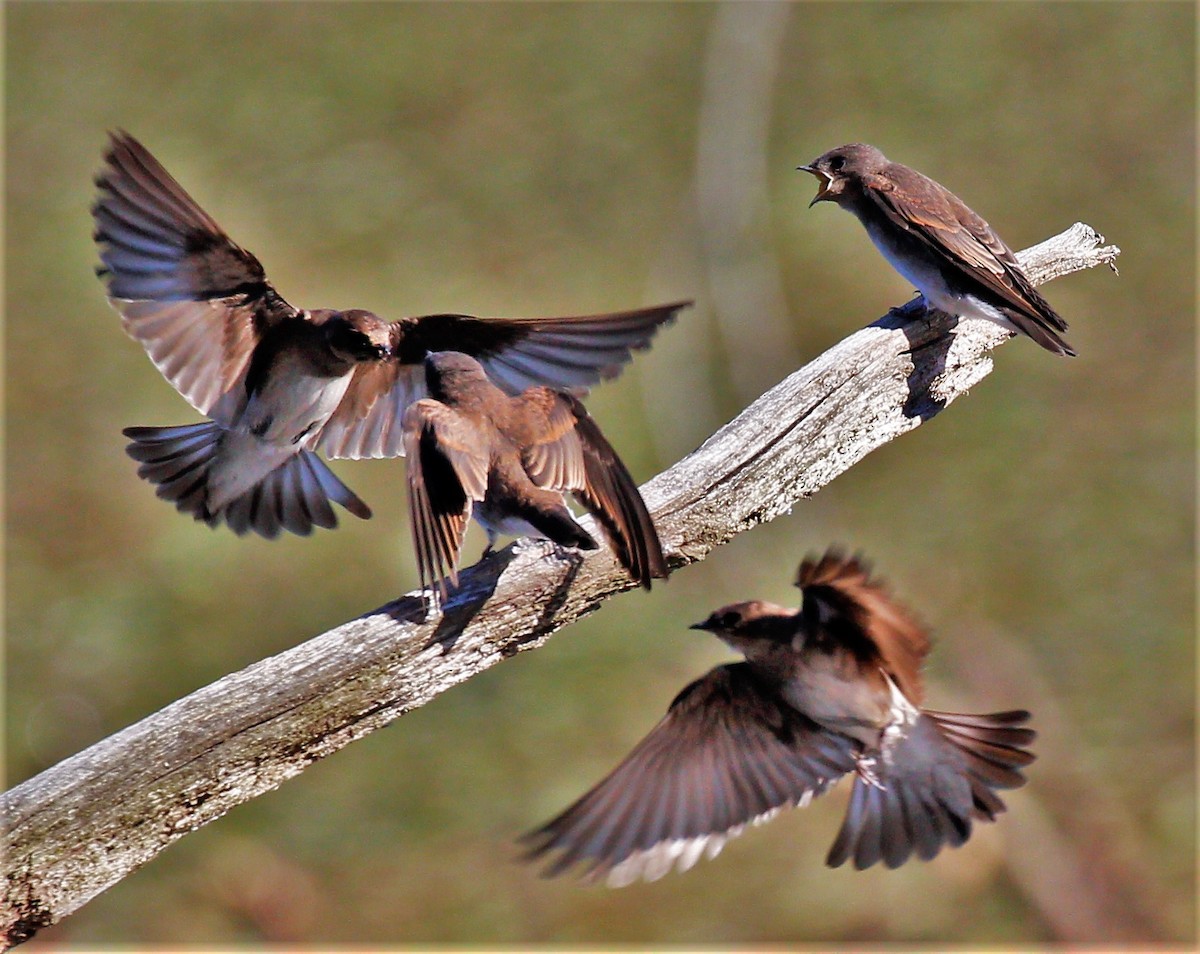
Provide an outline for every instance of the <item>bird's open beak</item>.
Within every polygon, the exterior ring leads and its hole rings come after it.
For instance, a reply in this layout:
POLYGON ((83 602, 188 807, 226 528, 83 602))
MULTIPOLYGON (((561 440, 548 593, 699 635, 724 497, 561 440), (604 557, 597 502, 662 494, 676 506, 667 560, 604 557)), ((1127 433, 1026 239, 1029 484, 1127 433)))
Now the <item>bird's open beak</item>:
POLYGON ((828 198, 832 181, 827 175, 809 164, 797 167, 798 171, 804 171, 819 179, 819 188, 817 194, 810 202, 809 209, 818 202, 828 198))

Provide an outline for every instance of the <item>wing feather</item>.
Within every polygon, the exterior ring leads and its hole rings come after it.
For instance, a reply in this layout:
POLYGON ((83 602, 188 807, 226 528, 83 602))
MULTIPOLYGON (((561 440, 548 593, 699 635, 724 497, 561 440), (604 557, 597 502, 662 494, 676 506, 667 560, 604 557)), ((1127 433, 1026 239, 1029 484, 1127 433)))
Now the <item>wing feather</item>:
POLYGON ((830 634, 865 663, 880 657, 884 670, 896 681, 907 700, 919 706, 924 694, 921 667, 930 649, 930 641, 924 627, 907 608, 893 599, 882 584, 870 577, 868 565, 859 556, 848 556, 835 547, 821 556, 805 558, 798 571, 796 584, 804 593, 803 614, 818 622, 821 630, 830 634))
POLYGON ((422 587, 431 589, 435 584, 443 602, 447 595, 447 577, 455 587, 458 583, 458 563, 473 503, 483 500, 486 491, 489 461, 485 451, 486 441, 469 420, 446 406, 428 398, 410 405, 403 418, 403 430, 408 469, 410 519, 422 587))
POLYGON ((426 395, 421 365, 427 353, 453 349, 479 359, 492 381, 512 395, 534 386, 550 386, 582 393, 600 380, 616 376, 635 350, 646 349, 659 329, 673 321, 679 311, 691 302, 675 302, 636 310, 596 315, 527 319, 483 318, 453 314, 435 314, 392 322, 392 361, 357 368, 345 397, 324 430, 319 448, 330 457, 360 458, 393 457, 403 454, 403 440, 395 423, 401 420, 408 405, 426 395))
POLYGON ((200 412, 228 427, 244 405, 244 378, 250 356, 265 330, 281 321, 302 319, 302 315, 273 291, 257 258, 234 243, 138 141, 124 133, 115 133, 105 156, 106 165, 96 180, 100 192, 92 211, 102 265, 99 272, 127 333, 141 343, 160 372, 200 412))
POLYGON ((979 284, 1029 321, 1063 333, 1068 330, 1067 324, 1053 309, 1028 279, 1012 251, 984 219, 975 213, 945 187, 913 170, 894 164, 888 167, 887 175, 864 176, 864 193, 888 219, 918 241, 935 250, 963 278, 979 284))
POLYGON ((661 876, 673 866, 683 871, 707 852, 712 857, 747 824, 789 806, 809 801, 854 767, 854 742, 823 730, 781 702, 760 683, 746 663, 718 667, 686 688, 672 704, 666 716, 605 779, 550 822, 524 837, 529 859, 555 855, 546 874, 557 874, 579 862, 592 875, 606 877, 614 885, 661 876))
POLYGON ((619 561, 639 583, 648 588, 653 578, 666 578, 668 571, 657 531, 632 476, 577 397, 567 393, 539 387, 526 392, 521 403, 529 413, 524 425, 513 430, 514 443, 523 448, 523 464, 532 481, 538 486, 561 492, 571 492, 600 524, 619 561))

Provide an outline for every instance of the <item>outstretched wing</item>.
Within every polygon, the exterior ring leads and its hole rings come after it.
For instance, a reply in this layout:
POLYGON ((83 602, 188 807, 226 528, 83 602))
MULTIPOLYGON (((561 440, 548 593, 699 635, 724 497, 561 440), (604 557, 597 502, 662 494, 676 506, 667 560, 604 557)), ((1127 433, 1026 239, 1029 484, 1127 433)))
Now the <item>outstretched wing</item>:
POLYGON ((403 430, 408 469, 410 521, 422 587, 427 588, 437 585, 443 601, 447 594, 446 577, 457 587, 458 579, 457 568, 473 502, 483 500, 486 491, 489 461, 485 452, 486 442, 471 422, 451 409, 433 400, 423 399, 411 405, 403 417, 403 430))
POLYGON ((534 385, 545 385, 581 393, 600 380, 617 376, 634 351, 648 347, 654 334, 691 302, 677 302, 630 311, 595 315, 537 319, 480 318, 449 314, 408 318, 392 323, 392 360, 356 369, 345 397, 321 435, 320 450, 334 458, 394 457, 404 453, 399 424, 408 405, 426 394, 421 366, 426 353, 451 350, 468 354, 480 361, 492 381, 511 394, 517 394, 534 385))
POLYGON ((868 566, 858 556, 848 556, 834 547, 818 558, 808 557, 802 562, 795 582, 803 593, 802 613, 815 628, 851 651, 863 662, 879 656, 885 671, 896 681, 908 700, 918 706, 924 697, 920 668, 931 647, 924 628, 904 606, 893 599, 881 583, 870 578, 868 566))
POLYGON ((854 767, 854 742, 821 729, 760 684, 747 663, 717 667, 685 689, 672 704, 666 716, 605 779, 550 822, 521 839, 529 846, 528 859, 557 853, 545 875, 556 876, 578 862, 588 878, 606 877, 610 885, 621 886, 642 878, 653 881, 675 867, 686 871, 704 854, 711 858, 748 824, 767 820, 784 807, 803 805, 854 767))
POLYGON ((542 488, 573 493, 600 524, 620 562, 637 582, 649 589, 652 578, 665 578, 668 573, 658 534, 635 482, 580 400, 571 394, 537 387, 526 392, 521 402, 531 418, 529 427, 512 436, 523 449, 523 464, 532 481, 542 488))
POLYGON ((301 315, 275 292, 255 255, 237 246, 146 149, 126 132, 112 134, 103 169, 95 181, 100 192, 92 211, 102 264, 98 271, 127 332, 142 344, 156 367, 198 411, 228 426, 245 401, 243 381, 253 350, 268 328, 301 315))

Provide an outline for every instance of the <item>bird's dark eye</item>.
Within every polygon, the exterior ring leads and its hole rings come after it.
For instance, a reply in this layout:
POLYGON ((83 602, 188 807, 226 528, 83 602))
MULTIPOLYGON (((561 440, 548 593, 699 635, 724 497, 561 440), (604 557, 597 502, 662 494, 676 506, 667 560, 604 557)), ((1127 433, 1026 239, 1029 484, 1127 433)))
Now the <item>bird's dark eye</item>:
POLYGON ((379 354, 379 350, 369 336, 358 329, 349 326, 343 322, 330 323, 328 327, 328 341, 331 347, 345 355, 359 359, 375 357, 379 354))
POLYGON ((740 615, 736 612, 728 612, 721 615, 718 621, 721 628, 731 628, 736 626, 740 621, 740 615))
POLYGON ((838 172, 842 170, 846 162, 846 158, 840 155, 834 155, 829 161, 829 167, 831 171, 838 172))

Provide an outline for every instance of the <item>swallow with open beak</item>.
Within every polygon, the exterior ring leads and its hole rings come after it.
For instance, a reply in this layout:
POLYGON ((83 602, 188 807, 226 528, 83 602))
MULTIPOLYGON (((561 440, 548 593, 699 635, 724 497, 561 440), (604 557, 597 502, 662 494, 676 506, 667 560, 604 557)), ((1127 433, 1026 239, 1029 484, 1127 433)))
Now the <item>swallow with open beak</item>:
POLYGON ((869 574, 861 560, 833 551, 802 562, 796 582, 804 595, 799 611, 756 600, 725 606, 692 627, 714 634, 745 656, 745 661, 717 667, 682 691, 664 718, 611 774, 550 822, 524 837, 531 858, 557 855, 545 874, 556 875, 578 864, 587 878, 605 878, 613 887, 692 867, 701 856, 715 857, 727 840, 787 807, 806 804, 846 774, 855 776, 847 814, 826 859, 834 868, 850 860, 860 870, 881 862, 894 869, 913 856, 929 861, 946 845, 961 846, 969 838, 974 820, 992 821, 1006 808, 995 791, 1024 784, 1020 769, 1035 759, 1027 748, 1034 738, 1025 710, 968 716, 924 709, 920 668, 930 646, 923 628, 869 574))
POLYGON ((820 187, 810 206, 823 201, 832 202, 856 216, 883 257, 922 293, 927 303, 951 315, 983 318, 1029 337, 1054 354, 1073 356, 1077 354, 1061 336, 1069 327, 1030 282, 1009 247, 984 219, 939 183, 900 163, 891 162, 874 146, 858 143, 837 147, 798 169, 816 176, 820 187))
POLYGON ((457 587, 457 570, 468 521, 473 516, 487 531, 490 550, 498 534, 525 535, 549 539, 561 546, 595 550, 599 544, 571 515, 562 496, 569 492, 597 519, 618 559, 635 581, 649 589, 651 580, 668 576, 659 537, 634 481, 578 398, 568 392, 537 386, 511 397, 491 382, 479 360, 458 352, 431 353, 425 360, 427 398, 416 401, 404 412, 403 429, 407 462, 411 524, 422 585, 445 601, 448 581, 457 587))
POLYGON ((475 355, 500 386, 514 394, 538 383, 582 392, 601 379, 613 377, 688 301, 619 313, 540 319, 482 319, 450 313, 387 321, 365 310, 298 309, 283 299, 268 280, 258 258, 233 242, 136 138, 118 132, 111 137, 92 212, 102 264, 98 271, 127 332, 142 344, 163 375, 209 422, 179 427, 130 427, 128 453, 141 463, 139 474, 158 486, 157 494, 212 527, 224 522, 239 534, 252 531, 271 539, 282 530, 303 534, 338 523, 330 501, 365 519, 369 508, 332 473, 315 452, 334 458, 392 457, 403 453, 402 417, 407 406, 424 394, 423 358, 427 352, 452 348, 475 355))

